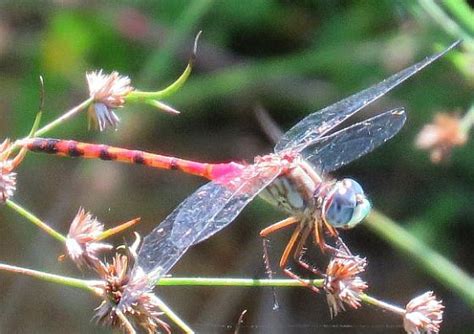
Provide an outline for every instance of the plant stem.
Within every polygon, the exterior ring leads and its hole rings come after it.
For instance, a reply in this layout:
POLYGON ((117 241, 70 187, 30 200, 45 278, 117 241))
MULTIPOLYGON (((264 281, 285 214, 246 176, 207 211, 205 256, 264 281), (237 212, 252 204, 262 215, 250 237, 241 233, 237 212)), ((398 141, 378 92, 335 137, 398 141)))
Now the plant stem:
POLYGON ((158 305, 159 309, 164 312, 169 319, 170 319, 180 328, 186 333, 188 334, 195 333, 180 317, 159 298, 157 296, 158 305))
POLYGON ((456 38, 460 38, 469 43, 473 42, 472 41, 472 36, 468 33, 455 21, 448 15, 444 11, 435 1, 431 0, 418 0, 418 3, 423 10, 441 27, 449 34, 456 38))
POLYGON ((40 219, 26 209, 21 206, 10 199, 6 199, 6 205, 37 226, 51 236, 60 242, 65 243, 67 238, 60 233, 55 230, 45 223, 40 219))
POLYGON ((75 107, 74 107, 61 116, 56 119, 43 127, 37 130, 35 133, 36 136, 40 136, 42 135, 65 122, 65 121, 86 108, 92 103, 93 99, 89 98, 81 103, 75 107))
POLYGON ((29 276, 45 281, 81 289, 91 291, 95 291, 95 287, 103 283, 101 281, 85 280, 64 276, 52 274, 25 268, 0 263, 0 270, 2 270, 25 275, 29 276))
MULTIPOLYGON (((31 137, 32 135, 36 136, 40 136, 48 132, 53 129, 62 124, 67 120, 72 117, 79 112, 86 108, 92 103, 93 99, 89 98, 67 112, 43 127, 35 131, 33 131, 25 138, 31 137)), ((9 149, 12 152, 17 149, 21 147, 19 143, 23 140, 18 140, 17 142, 13 143, 9 149)))
MULTIPOLYGON (((227 286, 250 287, 305 287, 299 280, 283 279, 256 279, 234 278, 193 278, 195 277, 187 278, 163 277, 157 283, 158 286, 210 286, 219 287, 227 286)), ((313 285, 317 287, 322 287, 324 280, 322 279, 317 279, 313 280, 304 280, 305 283, 313 285)))
MULTIPOLYGON (((40 136, 60 125, 73 116, 84 109, 88 107, 93 100, 91 97, 71 109, 64 114, 40 129, 36 130, 35 129, 38 124, 40 117, 36 117, 34 126, 28 137, 32 135, 40 136)), ((47 233, 60 242, 65 243, 67 238, 52 228, 26 209, 22 207, 11 200, 9 198, 6 202, 6 205, 11 208, 47 233)), ((20 147, 17 141, 8 149, 12 151, 20 147)), ((41 116, 41 110, 39 115, 41 116)))
POLYGON ((150 99, 160 100, 165 98, 173 94, 182 87, 189 77, 192 70, 192 64, 193 60, 191 60, 186 67, 182 74, 171 84, 162 90, 154 92, 133 91, 128 94, 125 99, 128 102, 135 102, 150 99))
POLYGON ((474 11, 468 6, 467 1, 453 0, 445 0, 442 2, 442 6, 447 9, 456 20, 461 24, 468 30, 471 35, 474 35, 474 11))
POLYGON ((406 313, 404 309, 394 305, 388 303, 377 299, 366 294, 360 294, 360 299, 367 304, 375 306, 392 312, 398 314, 402 316, 406 313))
POLYGON ((389 218, 376 210, 372 210, 372 212, 366 220, 366 226, 379 236, 388 241, 391 245, 407 254, 418 262, 423 268, 447 287, 454 291, 472 307, 474 307, 474 279, 468 274, 437 252, 432 249, 423 242, 412 235, 389 218))
MULTIPOLYGON (((300 281, 289 279, 255 279, 233 278, 199 278, 185 277, 181 278, 167 277, 159 279, 158 286, 204 286, 223 287, 227 286, 240 287, 305 287, 300 281)), ((90 291, 97 294, 97 287, 102 285, 102 281, 92 280, 85 280, 42 272, 10 265, 0 263, 0 270, 4 270, 29 276, 45 281, 90 291)), ((377 299, 366 294, 361 294, 359 298, 364 302, 401 315, 405 314, 405 310, 401 308, 377 299)), ((192 329, 171 310, 159 297, 159 308, 186 333, 193 333, 192 329)), ((315 280, 304 280, 304 282, 321 288, 325 282, 322 278, 315 280)))

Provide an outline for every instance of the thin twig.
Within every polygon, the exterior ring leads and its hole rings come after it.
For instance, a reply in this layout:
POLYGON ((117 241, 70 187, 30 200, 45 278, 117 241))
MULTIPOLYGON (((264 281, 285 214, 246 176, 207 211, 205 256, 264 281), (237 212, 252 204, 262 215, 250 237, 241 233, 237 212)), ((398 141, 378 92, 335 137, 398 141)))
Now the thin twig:
POLYGON ((186 333, 189 334, 195 333, 180 317, 159 298, 157 296, 157 302, 159 309, 165 313, 167 317, 171 320, 180 328, 186 333))
POLYGON ((40 136, 53 129, 60 125, 68 119, 72 117, 76 114, 85 109, 92 103, 93 99, 89 98, 67 112, 50 123, 38 130, 34 133, 38 136, 40 136))
POLYGON ((31 222, 37 226, 51 236, 62 243, 66 243, 67 238, 63 235, 52 228, 26 209, 8 198, 5 204, 12 209, 31 222))

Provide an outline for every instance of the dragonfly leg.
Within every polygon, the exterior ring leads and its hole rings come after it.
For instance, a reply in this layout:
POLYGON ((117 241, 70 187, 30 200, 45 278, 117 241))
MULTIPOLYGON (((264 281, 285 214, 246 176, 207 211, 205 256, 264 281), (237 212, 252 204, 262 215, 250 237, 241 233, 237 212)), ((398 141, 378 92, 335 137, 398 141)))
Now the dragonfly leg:
POLYGON ((306 242, 308 237, 310 234, 312 229, 310 227, 306 227, 302 234, 302 235, 297 245, 296 249, 294 253, 294 259, 300 266, 316 275, 321 276, 323 276, 322 272, 317 268, 305 261, 303 259, 305 252, 305 248, 304 246, 306 242))
POLYGON ((260 237, 262 237, 263 243, 263 256, 265 267, 266 273, 269 279, 273 279, 273 272, 271 268, 271 264, 268 250, 269 246, 269 242, 268 236, 273 233, 287 227, 299 222, 299 220, 295 217, 290 217, 274 224, 260 231, 260 237))
POLYGON ((260 231, 260 235, 262 238, 266 238, 271 234, 282 229, 283 228, 290 226, 298 222, 300 220, 293 216, 273 224, 260 231))
POLYGON ((280 266, 284 273, 291 278, 300 281, 302 285, 306 286, 318 294, 319 289, 312 285, 304 281, 301 277, 294 273, 287 267, 289 256, 302 232, 303 224, 299 224, 296 228, 291 237, 284 251, 280 261, 280 266))
POLYGON ((340 236, 338 236, 336 241, 336 245, 338 250, 338 256, 344 258, 349 258, 353 257, 353 255, 349 249, 340 236))
POLYGON ((336 238, 336 243, 337 247, 334 247, 326 243, 322 234, 321 227, 319 224, 315 226, 313 238, 314 238, 314 243, 318 245, 323 253, 328 253, 335 257, 342 258, 352 258, 353 256, 346 244, 345 244, 338 234, 336 238))
MULTIPOLYGON (((270 226, 264 229, 259 233, 262 238, 263 246, 263 258, 265 267, 265 271, 269 279, 273 279, 273 271, 271 267, 271 263, 268 250, 270 245, 270 241, 268 238, 269 235, 284 228, 294 224, 299 221, 294 217, 290 217, 285 219, 270 226)), ((273 287, 272 291, 273 291, 274 304, 273 309, 276 310, 279 308, 275 290, 273 287)))
POLYGON ((338 233, 336 229, 324 219, 322 219, 322 221, 325 227, 329 233, 328 234, 332 237, 337 238, 339 234, 338 233))
POLYGON ((314 242, 320 249, 322 253, 326 253, 325 252, 327 245, 324 239, 324 236, 321 230, 321 226, 319 222, 317 222, 314 227, 314 232, 313 239, 314 237, 314 242))

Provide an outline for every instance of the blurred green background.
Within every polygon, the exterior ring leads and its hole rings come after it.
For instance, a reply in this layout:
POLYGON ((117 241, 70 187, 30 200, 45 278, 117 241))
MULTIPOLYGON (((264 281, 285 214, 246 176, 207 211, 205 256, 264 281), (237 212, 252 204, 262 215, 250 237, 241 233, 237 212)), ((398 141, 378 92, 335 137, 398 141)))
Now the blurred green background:
MULTIPOLYGON (((47 136, 119 145, 204 161, 252 161, 253 156, 270 152, 273 145, 255 115, 256 106, 261 105, 284 131, 306 115, 362 89, 435 52, 459 38, 473 36, 469 22, 458 22, 462 33, 449 30, 448 22, 434 15, 433 9, 461 8, 461 17, 472 17, 472 4, 449 1, 438 7, 433 1, 269 1, 258 0, 222 1, 151 1, 117 2, 64 0, 60 1, 0 3, 0 138, 17 138, 27 134, 39 105, 38 75, 44 75, 46 92, 44 124, 88 97, 84 72, 96 69, 115 70, 131 77, 134 86, 142 90, 157 90, 172 82, 184 70, 196 32, 203 29, 194 71, 184 88, 167 101, 183 113, 174 117, 147 107, 127 107, 117 112, 122 120, 118 130, 101 133, 87 130, 86 116, 82 114, 47 136)), ((439 111, 464 113, 474 100, 473 56, 454 51, 359 114, 356 119, 400 105, 408 110, 408 122, 399 135, 381 148, 334 174, 358 179, 375 206, 465 270, 473 274, 474 154, 471 143, 454 151, 449 162, 433 166, 426 152, 416 151, 413 142, 418 131, 439 111)), ((203 181, 180 173, 98 161, 86 161, 30 154, 18 170, 18 188, 14 199, 64 233, 80 205, 91 211, 109 227, 138 215, 143 218, 138 230, 144 236, 203 181)), ((248 310, 241 333, 403 333, 400 319, 368 306, 346 312, 331 321, 324 295, 316 295, 305 289, 278 289, 280 311, 272 311, 272 291, 265 289, 233 288, 163 287, 156 291, 192 327, 202 333, 233 333, 241 311, 248 310)), ((99 300, 85 292, 0 272, 0 333, 110 333, 89 321, 99 300)), ((364 277, 369 284, 369 293, 402 306, 423 291, 432 290, 446 304, 444 333, 472 333, 474 327, 473 309, 463 299, 363 225, 342 235, 353 251, 368 258, 369 265, 364 277)), ((174 276, 237 277, 265 277, 259 230, 284 217, 266 203, 257 199, 243 212, 234 224, 204 243, 190 250, 172 271, 174 276)), ((56 261, 63 248, 6 207, 0 209, 1 262, 77 277, 90 277, 69 264, 56 261)), ((289 236, 288 231, 273 238, 271 255, 275 266, 289 236)), ((132 235, 122 235, 115 242, 132 241, 132 235)))

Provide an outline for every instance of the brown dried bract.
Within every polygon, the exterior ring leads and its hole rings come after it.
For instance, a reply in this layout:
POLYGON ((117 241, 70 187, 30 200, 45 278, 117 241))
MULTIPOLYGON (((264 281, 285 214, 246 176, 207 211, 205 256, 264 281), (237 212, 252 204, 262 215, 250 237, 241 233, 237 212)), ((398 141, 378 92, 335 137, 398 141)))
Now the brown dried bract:
POLYGON ((67 236, 66 245, 69 256, 76 265, 80 268, 86 267, 97 270, 101 263, 97 255, 106 251, 110 251, 113 247, 107 243, 97 242, 104 230, 104 225, 97 220, 91 213, 87 212, 81 207, 72 222, 67 236))
POLYGON ((365 282, 357 275, 364 271, 367 264, 365 258, 361 258, 357 256, 349 256, 347 257, 336 257, 331 260, 326 271, 326 276, 324 284, 324 289, 326 292, 327 300, 330 310, 331 318, 335 317, 340 312, 345 310, 344 303, 355 309, 360 308, 360 294, 368 287, 366 282, 365 282))
POLYGON ((88 110, 88 114, 89 120, 92 120, 101 131, 109 125, 115 128, 120 120, 113 110, 124 106, 125 98, 134 88, 130 84, 131 82, 129 77, 119 75, 119 73, 114 71, 110 74, 105 74, 100 70, 86 73, 86 77, 89 89, 90 97, 94 99, 88 110))
POLYGON ((132 259, 130 255, 116 254, 111 264, 108 263, 102 264, 98 272, 105 283, 103 291, 103 296, 104 300, 98 308, 95 316, 99 322, 109 326, 120 328, 125 331, 136 326, 141 328, 147 333, 155 333, 160 329, 170 334, 170 326, 159 318, 163 314, 159 309, 159 304, 158 299, 153 292, 153 287, 150 283, 149 277, 139 268, 132 270, 132 259))
POLYGON ((452 148, 458 146, 464 145, 467 141, 468 136, 461 126, 461 120, 459 116, 454 114, 439 113, 435 115, 433 123, 425 125, 418 135, 415 142, 416 147, 420 149, 430 151, 430 157, 433 163, 438 163, 449 158, 452 148))
POLYGON ((412 334, 418 334, 423 332, 434 333, 438 333, 441 326, 444 307, 441 301, 437 301, 432 291, 429 291, 417 297, 416 297, 409 302, 406 307, 406 312, 404 316, 404 328, 407 333, 412 334))
POLYGON ((9 139, 5 139, 0 145, 0 202, 4 203, 8 199, 13 196, 16 189, 16 173, 12 171, 20 164, 24 157, 26 153, 26 149, 22 149, 13 159, 9 159, 11 152, 11 143, 9 139))

